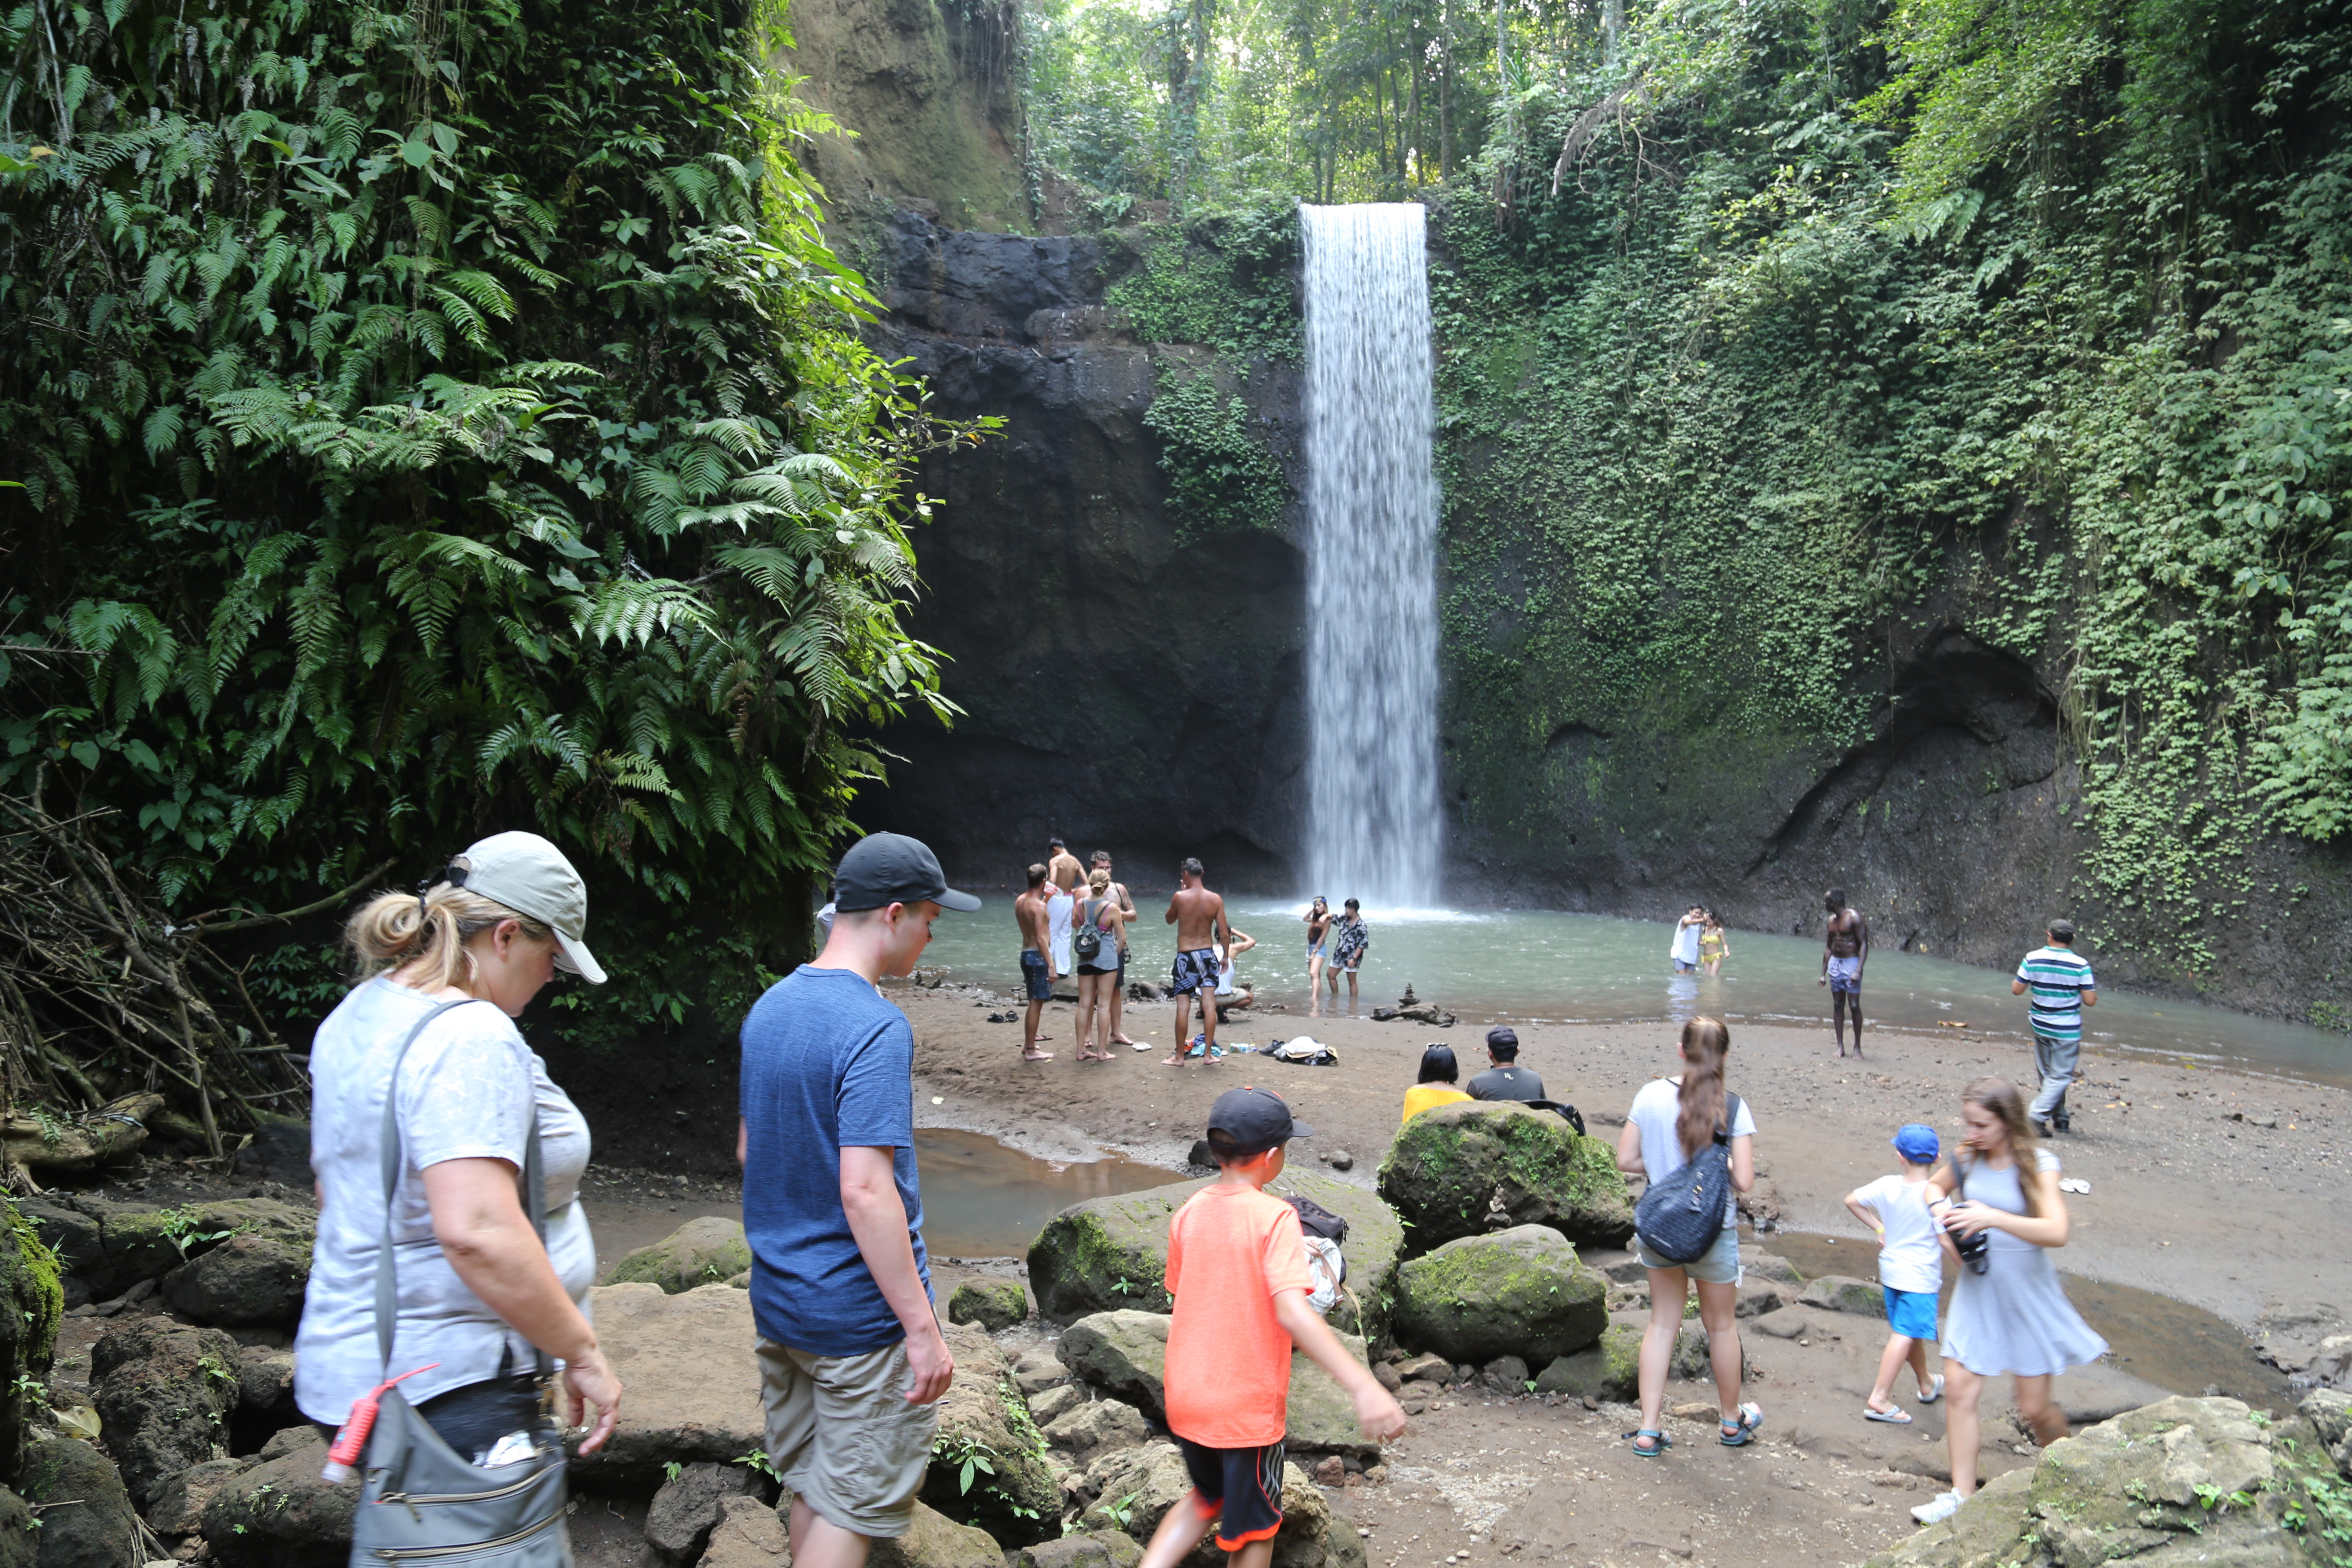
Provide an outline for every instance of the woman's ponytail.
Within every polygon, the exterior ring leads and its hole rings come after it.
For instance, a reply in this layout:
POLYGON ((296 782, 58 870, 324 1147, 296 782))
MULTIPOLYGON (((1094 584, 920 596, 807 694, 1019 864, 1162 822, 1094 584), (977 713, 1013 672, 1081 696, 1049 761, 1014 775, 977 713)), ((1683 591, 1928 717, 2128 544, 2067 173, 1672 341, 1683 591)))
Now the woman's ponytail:
POLYGON ((410 971, 407 983, 421 990, 442 991, 471 979, 474 963, 465 945, 469 939, 508 920, 518 921, 527 937, 551 942, 553 931, 543 923, 444 879, 420 894, 386 891, 373 898, 348 920, 343 939, 354 958, 355 984, 394 970, 410 971))
POLYGON ((1727 1027, 1717 1019, 1696 1016, 1685 1023, 1681 1038, 1681 1054, 1685 1064, 1678 1096, 1677 1136, 1685 1157, 1693 1157, 1712 1140, 1716 1128, 1723 1122, 1727 1102, 1724 1063, 1731 1042, 1727 1027))

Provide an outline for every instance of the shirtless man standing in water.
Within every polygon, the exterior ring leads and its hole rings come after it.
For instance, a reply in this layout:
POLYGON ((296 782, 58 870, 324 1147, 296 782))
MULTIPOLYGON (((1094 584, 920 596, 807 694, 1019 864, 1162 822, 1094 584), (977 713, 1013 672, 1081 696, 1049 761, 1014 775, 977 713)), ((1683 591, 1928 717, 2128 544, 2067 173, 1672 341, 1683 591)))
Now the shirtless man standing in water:
POLYGON ((1821 984, 1830 986, 1833 1014, 1833 1028, 1842 1060, 1846 1055, 1843 1021, 1850 1007, 1852 1013, 1854 1058, 1861 1059, 1863 1022, 1861 994, 1863 972, 1871 947, 1866 923, 1857 912, 1848 908, 1843 889, 1832 889, 1825 893, 1823 902, 1828 917, 1821 984))
POLYGON ((1205 889, 1203 865, 1196 858, 1187 858, 1181 867, 1181 887, 1172 896, 1164 921, 1177 925, 1178 951, 1171 974, 1177 1009, 1174 1048, 1165 1065, 1179 1065, 1186 1056, 1190 1011, 1195 993, 1200 997, 1204 1038, 1203 1061, 1213 1060, 1217 1021, 1215 994, 1219 976, 1218 946, 1233 940, 1222 897, 1205 889))
POLYGON ((1053 984, 1060 977, 1055 969, 1049 921, 1044 891, 1048 879, 1046 865, 1034 864, 1027 868, 1028 889, 1016 899, 1014 908, 1023 942, 1020 959, 1028 1003, 1024 1026, 1023 1060, 1034 1061, 1051 1060, 1053 1054, 1038 1049, 1039 1030, 1044 1005, 1052 997, 1053 984))

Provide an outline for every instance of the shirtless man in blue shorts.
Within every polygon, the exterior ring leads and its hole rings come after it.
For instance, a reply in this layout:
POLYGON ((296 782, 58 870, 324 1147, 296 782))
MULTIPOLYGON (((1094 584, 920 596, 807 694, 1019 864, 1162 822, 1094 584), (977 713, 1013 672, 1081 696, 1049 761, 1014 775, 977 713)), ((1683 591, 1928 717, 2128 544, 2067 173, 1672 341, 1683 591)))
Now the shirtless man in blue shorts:
POLYGON ((1861 1059, 1863 1022, 1861 990, 1864 968, 1870 950, 1870 938, 1866 924, 1859 913, 1847 907, 1845 892, 1840 888, 1826 891, 1823 901, 1828 917, 1821 981, 1831 988, 1834 1032, 1842 1059, 1845 1057, 1844 1025, 1849 1007, 1853 1016, 1853 1056, 1861 1059))
POLYGON ((1164 921, 1177 925, 1178 950, 1171 975, 1177 1009, 1174 1047, 1166 1063, 1174 1066, 1185 1059, 1191 1007, 1197 993, 1203 1019, 1204 1060, 1213 1059, 1217 1018, 1214 996, 1219 976, 1218 948, 1233 940, 1222 897, 1205 889, 1203 865, 1196 858, 1187 858, 1181 867, 1181 886, 1172 896, 1164 921))

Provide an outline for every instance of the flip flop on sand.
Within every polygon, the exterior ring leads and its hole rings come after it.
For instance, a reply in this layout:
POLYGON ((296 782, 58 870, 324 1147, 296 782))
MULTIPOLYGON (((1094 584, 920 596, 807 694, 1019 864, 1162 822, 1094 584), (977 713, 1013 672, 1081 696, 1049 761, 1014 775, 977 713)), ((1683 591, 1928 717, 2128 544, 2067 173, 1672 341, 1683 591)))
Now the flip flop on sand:
POLYGON ((1130 1041, 1126 1042, 1134 1051, 1147 1051, 1154 1047, 1147 1041, 1130 1041))
POLYGON ((1870 1421, 1902 1426, 1912 1425, 1912 1417, 1898 1407, 1892 1407, 1885 1412, 1864 1407, 1864 1418, 1870 1421))
POLYGON ((1946 1385, 1945 1374, 1937 1373, 1933 1376, 1930 1385, 1919 1393, 1918 1403, 1925 1405, 1936 1403, 1943 1395, 1946 1385))

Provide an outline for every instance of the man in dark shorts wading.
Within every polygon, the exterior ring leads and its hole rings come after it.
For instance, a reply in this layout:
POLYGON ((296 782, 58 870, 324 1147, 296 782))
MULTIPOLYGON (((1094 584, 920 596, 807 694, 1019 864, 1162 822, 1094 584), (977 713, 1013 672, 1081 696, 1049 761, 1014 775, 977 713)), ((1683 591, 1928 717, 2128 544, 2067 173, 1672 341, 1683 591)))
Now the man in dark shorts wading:
MULTIPOLYGON (((1144 1048, 1124 1034, 1121 1022, 1126 988, 1125 973, 1129 953, 1129 928, 1136 915, 1136 907, 1126 885, 1115 879, 1110 885, 1110 896, 1129 919, 1120 923, 1118 932, 1118 979, 1112 991, 1109 1013, 1109 1040, 1139 1049, 1144 1048)), ((1108 871, 1112 869, 1112 857, 1108 851, 1097 850, 1092 853, 1091 863, 1094 868, 1108 871)))
POLYGON ((977 910, 979 900, 947 887, 934 855, 919 841, 886 832, 861 839, 841 860, 836 920, 823 953, 769 988, 742 1024, 739 1154, 765 1422, 764 1457, 794 1497, 788 1531, 796 1568, 863 1568, 872 1541, 905 1536, 931 1458, 939 1401, 955 1371, 933 1310, 912 1134, 912 1032, 907 1016, 877 992, 878 978, 912 971, 942 910, 977 910))
POLYGON ((1173 894, 1164 920, 1178 926, 1178 951, 1171 973, 1176 996, 1175 1040, 1167 1065, 1176 1065, 1185 1059, 1191 1006, 1197 993, 1203 1019, 1203 1061, 1213 1059, 1217 1019, 1214 997, 1219 973, 1217 947, 1232 939, 1222 897, 1205 889, 1203 865, 1196 858, 1187 858, 1181 867, 1181 888, 1173 894))
POLYGON ((1842 1060, 1846 1055, 1844 1030, 1846 1014, 1851 1010, 1853 1037, 1853 1057, 1861 1059, 1863 1022, 1860 989, 1871 943, 1867 925, 1859 913, 1847 907, 1846 895, 1841 888, 1827 890, 1822 900, 1828 918, 1821 980, 1817 982, 1830 987, 1833 1016, 1833 1029, 1842 1060))
POLYGON ((1027 1003, 1022 1059, 1031 1061, 1051 1060, 1053 1054, 1038 1049, 1043 1006, 1053 998, 1053 984, 1059 977, 1054 967, 1049 920, 1044 890, 1049 876, 1046 865, 1033 863, 1027 869, 1028 889, 1016 899, 1014 908, 1023 942, 1020 958, 1027 1003))

